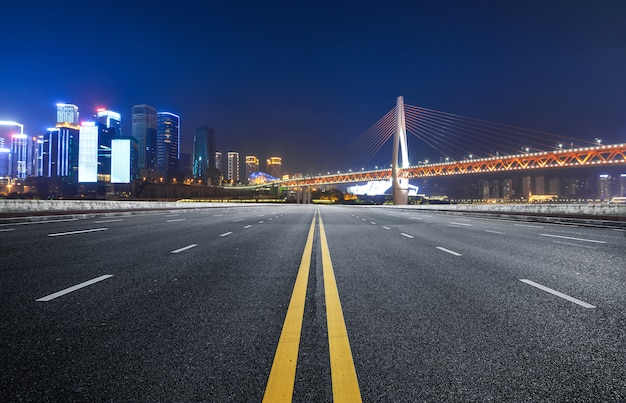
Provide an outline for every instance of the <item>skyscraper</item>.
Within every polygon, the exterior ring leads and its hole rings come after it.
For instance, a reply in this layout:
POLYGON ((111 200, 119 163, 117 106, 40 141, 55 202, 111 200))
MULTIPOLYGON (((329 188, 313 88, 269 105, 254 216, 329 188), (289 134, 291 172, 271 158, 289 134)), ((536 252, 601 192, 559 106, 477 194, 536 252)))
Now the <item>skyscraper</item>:
POLYGON ((280 179, 282 175, 282 158, 280 157, 270 157, 267 161, 267 173, 272 176, 276 178, 280 179))
POLYGON ((138 155, 138 169, 156 170, 156 141, 157 113, 155 108, 145 104, 132 106, 132 136, 137 140, 139 152, 138 155))
POLYGON ((85 183, 93 183, 98 181, 98 163, 99 141, 99 129, 94 122, 85 122, 80 126, 79 137, 78 160, 78 182, 85 183))
POLYGON ((48 128, 40 145, 39 152, 41 156, 41 174, 45 177, 61 177, 65 178, 70 182, 74 182, 78 168, 78 144, 79 132, 78 128, 62 127, 48 128))
POLYGON ((107 128, 109 132, 110 138, 119 137, 122 135, 121 130, 121 114, 117 112, 111 111, 104 108, 98 108, 96 115, 97 122, 107 128))
POLYGON ((245 160, 246 162, 246 175, 245 180, 249 182, 250 174, 253 173, 259 172, 259 159, 255 156, 246 156, 245 160))
POLYGON ((194 179, 199 180, 206 184, 215 183, 219 176, 219 173, 216 168, 214 155, 216 151, 215 134, 213 128, 206 126, 196 127, 194 139, 193 164, 193 175, 194 179))
POLYGON ((226 178, 233 183, 237 183, 240 179, 239 174, 239 154, 236 152, 227 152, 227 174, 226 178))
POLYGON ((169 181, 176 176, 179 170, 179 165, 180 117, 170 112, 157 112, 157 132, 156 155, 156 169, 160 171, 162 177, 166 177, 169 181))
POLYGON ((75 104, 57 103, 57 120, 56 127, 67 127, 75 129, 79 129, 79 115, 78 108, 75 104))
POLYGON ((209 138, 213 133, 212 128, 204 126, 197 128, 194 136, 193 151, 193 172, 192 172, 194 179, 202 181, 206 183, 208 168, 209 170, 209 152, 208 148, 209 138))
POLYGON ((221 172, 223 163, 222 162, 222 153, 220 152, 215 152, 215 166, 217 170, 221 172))

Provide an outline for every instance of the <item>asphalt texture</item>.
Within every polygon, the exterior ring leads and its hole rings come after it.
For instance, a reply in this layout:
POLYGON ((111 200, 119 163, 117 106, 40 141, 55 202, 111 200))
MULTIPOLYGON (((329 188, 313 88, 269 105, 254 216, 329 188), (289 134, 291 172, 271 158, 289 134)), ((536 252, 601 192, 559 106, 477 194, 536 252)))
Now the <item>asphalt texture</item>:
MULTIPOLYGON (((573 402, 626 401, 626 234, 625 230, 535 223, 373 207, 293 205, 260 205, 126 215, 105 215, 88 218, 1 224, 0 297, 0 401, 229 402, 257 402, 262 400, 312 220, 318 210, 324 225, 362 399, 367 402, 568 401, 573 402), (112 276, 47 301, 36 300, 103 275, 112 276), (527 280, 559 292, 560 296, 519 280, 527 280)), ((319 232, 316 225, 293 397, 296 402, 333 402, 319 232)))

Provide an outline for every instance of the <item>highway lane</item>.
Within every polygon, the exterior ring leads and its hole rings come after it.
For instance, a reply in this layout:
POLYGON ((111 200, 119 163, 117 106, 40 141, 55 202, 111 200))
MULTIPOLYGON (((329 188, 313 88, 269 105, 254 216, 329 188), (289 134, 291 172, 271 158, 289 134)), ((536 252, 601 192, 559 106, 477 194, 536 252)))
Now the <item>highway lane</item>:
POLYGON ((624 364, 624 297, 626 290, 624 279, 624 234, 616 231, 555 226, 543 227, 521 223, 415 212, 391 212, 381 209, 348 209, 346 218, 337 208, 333 226, 327 228, 340 286, 363 396, 377 396, 383 401, 427 401, 544 400, 622 401, 626 389, 624 364), (596 309, 588 309, 520 282, 526 277, 597 305, 596 309), (590 243, 578 240, 576 246, 555 244, 544 233, 605 242, 579 253, 577 246, 590 243), (345 236, 346 227, 361 240, 373 240, 369 242, 349 242, 345 236))
POLYGON ((252 212, 245 209, 217 214, 186 214, 187 221, 165 222, 173 217, 151 215, 109 224, 108 231, 50 238, 46 235, 102 225, 88 222, 41 226, 37 236, 32 232, 13 248, 32 246, 36 249, 55 242, 47 259, 35 258, 16 268, 3 269, 3 328, 3 354, 6 358, 2 386, 11 400, 85 400, 145 401, 168 400, 223 401, 260 400, 264 389, 295 273, 307 233, 300 230, 300 222, 308 224, 314 212, 308 207, 291 215, 287 207, 281 212, 262 208, 252 212), (37 297, 103 274, 113 274, 111 278, 49 302, 34 302, 37 297), (176 254, 170 252, 192 242, 199 246, 176 254), (65 246, 58 249, 62 237, 65 246), (289 222, 280 226, 281 218, 289 222))
MULTIPOLYGON (((427 401, 544 400, 617 401, 626 399, 624 313, 626 306, 624 231, 517 222, 375 207, 319 206, 268 206, 262 205, 131 216, 107 217, 44 224, 0 226, 4 247, 1 269, 0 349, 4 364, 0 385, 6 400, 43 401, 260 401, 263 397, 315 211, 320 212, 361 395, 364 401, 427 401), (35 300, 102 275, 113 276, 46 302, 35 300), (588 308, 519 280, 529 280, 594 306, 588 308)), ((318 216, 315 225, 293 394, 293 401, 333 401, 328 338, 324 260, 318 216)))

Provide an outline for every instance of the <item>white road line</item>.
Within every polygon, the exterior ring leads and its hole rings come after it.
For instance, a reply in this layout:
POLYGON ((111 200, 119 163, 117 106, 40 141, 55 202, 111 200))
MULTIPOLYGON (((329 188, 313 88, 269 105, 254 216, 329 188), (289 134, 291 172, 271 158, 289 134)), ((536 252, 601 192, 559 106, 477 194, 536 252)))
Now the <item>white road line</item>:
POLYGON ((189 245, 184 247, 173 251, 171 251, 171 253, 176 254, 192 248, 198 246, 197 244, 191 244, 189 245))
POLYGON ((612 229, 613 231, 626 232, 626 230, 622 229, 612 229))
POLYGON ((463 255, 459 253, 442 247, 438 247, 436 248, 442 251, 446 252, 455 256, 461 256, 463 255))
POLYGON ((360 219, 363 221, 368 221, 364 218, 360 219))
POLYGON ((418 220, 423 220, 423 218, 419 217, 410 216, 409 219, 418 220))
POLYGON ((369 222, 373 225, 376 225, 376 222, 369 222))
POLYGON ((385 229, 387 230, 390 230, 390 227, 384 226, 381 227, 385 229))
POLYGON ((572 240, 588 242, 604 244, 608 242, 603 241, 588 239, 564 236, 548 234, 540 234, 541 236, 552 237, 556 238, 572 240))
POLYGON ((8 228, 10 229, 0 229, 0 232, 6 232, 13 231, 16 229, 12 228, 8 228))
POLYGON ((168 214, 170 215, 165 215, 165 217, 177 217, 180 215, 178 214, 168 214))
POLYGON ((264 223, 263 219, 262 221, 257 222, 260 224, 264 223))
POLYGON ((272 220, 271 216, 269 219, 268 217, 268 221, 271 221, 272 220))
POLYGON ((466 226, 470 226, 470 227, 474 225, 467 223, 453 222, 449 222, 449 224, 453 225, 466 226))
POLYGON ((75 231, 60 233, 56 233, 48 234, 49 237, 53 237, 60 236, 77 234, 93 232, 102 231, 108 230, 108 228, 95 228, 97 229, 92 229, 75 231))
POLYGON ((181 219, 176 219, 166 220, 167 223, 176 222, 183 221, 187 220, 183 218, 181 219))
POLYGON ((595 247, 591 246, 578 244, 568 242, 558 241, 552 241, 555 243, 567 245, 574 246, 578 247, 589 248, 593 249, 595 247))
POLYGON ((94 221, 94 223, 98 224, 103 223, 120 222, 124 220, 122 219, 108 219, 110 220, 106 220, 94 221))
POLYGON ((225 214, 216 214, 212 216, 216 217, 225 216, 223 215, 225 214))
POLYGON ((523 282, 537 288, 567 300, 573 302, 586 308, 596 308, 596 306, 587 303, 570 296, 537 283, 527 279, 520 279, 519 281, 523 282))
POLYGON ((485 232, 496 234, 505 235, 505 234, 506 233, 497 231, 489 230, 485 230, 485 232))
POLYGON ((222 237, 227 236, 233 233, 231 232, 227 232, 225 233, 224 233, 218 236, 222 237))
POLYGON ((46 302, 61 296, 82 288, 112 277, 114 275, 104 275, 93 279, 76 285, 57 292, 44 297, 40 298, 35 301, 39 302, 46 302))
POLYGON ((41 224, 45 224, 63 222, 78 221, 78 218, 74 218, 70 219, 63 219, 55 220, 43 221, 23 222, 10 223, 4 224, 0 224, 0 226, 11 226, 24 225, 41 224))
POLYGON ((244 220, 243 217, 242 219, 238 219, 231 221, 234 222, 240 222, 244 220))
POLYGON ((401 235, 406 237, 409 238, 414 238, 414 236, 404 233, 401 233, 401 235))
POLYGON ((247 225, 243 228, 247 229, 252 227, 252 225, 247 225))
POLYGON ((514 226, 530 228, 536 228, 541 229, 544 227, 542 226, 535 225, 519 224, 513 224, 514 226))

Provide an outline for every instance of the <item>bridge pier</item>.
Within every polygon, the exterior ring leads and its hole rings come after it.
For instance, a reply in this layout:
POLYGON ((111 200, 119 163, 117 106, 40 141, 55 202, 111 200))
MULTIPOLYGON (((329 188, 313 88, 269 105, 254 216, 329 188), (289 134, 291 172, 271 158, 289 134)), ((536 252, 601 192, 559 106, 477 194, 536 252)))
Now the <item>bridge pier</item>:
POLYGON ((399 151, 402 151, 402 168, 409 168, 407 144, 404 109, 403 96, 397 97, 396 116, 396 124, 393 141, 392 156, 392 183, 393 201, 395 205, 408 205, 408 179, 403 174, 398 167, 399 161, 399 151))

